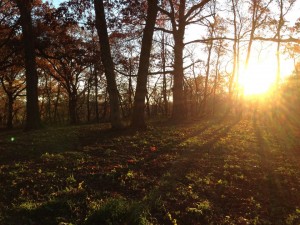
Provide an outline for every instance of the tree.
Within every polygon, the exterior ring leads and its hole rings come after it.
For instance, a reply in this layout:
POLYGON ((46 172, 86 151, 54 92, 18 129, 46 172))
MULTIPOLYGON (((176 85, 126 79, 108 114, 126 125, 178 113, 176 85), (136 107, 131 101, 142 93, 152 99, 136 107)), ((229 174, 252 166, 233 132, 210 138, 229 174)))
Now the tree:
POLYGON ((247 49, 247 53, 245 63, 245 70, 247 70, 250 58, 252 45, 253 43, 255 32, 259 27, 264 26, 267 22, 269 12, 270 14, 269 6, 273 0, 268 0, 267 2, 265 1, 251 1, 250 9, 251 13, 251 24, 249 40, 247 49))
POLYGON ((137 76, 137 84, 135 96, 134 101, 134 106, 133 113, 132 122, 131 126, 135 128, 144 128, 146 127, 144 115, 145 103, 145 99, 147 92, 147 81, 149 65, 150 55, 152 43, 152 39, 154 31, 155 23, 158 11, 157 0, 148 0, 148 4, 146 24, 144 29, 140 56, 138 73, 137 76))
POLYGON ((277 22, 276 30, 276 34, 275 36, 277 39, 276 57, 277 61, 276 80, 276 82, 277 92, 278 90, 280 80, 281 66, 280 51, 282 34, 282 30, 284 27, 286 20, 285 22, 285 17, 288 12, 290 11, 293 6, 295 2, 295 0, 291 0, 287 2, 287 4, 286 5, 284 0, 276 0, 276 4, 278 5, 279 11, 279 18, 277 22))
POLYGON ((197 18, 205 4, 206 4, 211 0, 203 0, 199 3, 195 4, 188 4, 191 6, 188 8, 187 0, 181 0, 179 1, 169 1, 169 12, 167 9, 159 8, 159 11, 164 14, 169 18, 172 28, 171 30, 163 29, 164 31, 173 35, 174 43, 174 75, 173 98, 173 111, 172 116, 173 120, 180 120, 184 119, 186 114, 185 110, 184 101, 184 93, 183 89, 184 85, 184 69, 183 62, 184 64, 183 55, 183 51, 185 46, 184 41, 185 30, 187 25, 197 22, 202 19, 197 18))
POLYGON ((239 69, 238 70, 239 66, 239 47, 240 35, 241 29, 239 29, 238 24, 238 19, 240 14, 237 7, 237 1, 235 0, 231 0, 233 15, 233 21, 234 33, 233 52, 233 58, 232 75, 230 76, 229 83, 229 99, 230 103, 232 101, 233 91, 233 87, 234 81, 238 73, 239 69))
POLYGON ((87 53, 87 48, 86 44, 81 36, 83 36, 80 28, 75 24, 69 24, 67 27, 66 24, 63 28, 59 28, 51 30, 47 32, 47 37, 51 37, 52 43, 47 49, 41 50, 42 54, 47 60, 47 62, 41 62, 40 65, 47 73, 56 79, 62 86, 66 91, 68 95, 69 116, 71 125, 78 123, 78 116, 77 112, 78 104, 78 98, 83 92, 82 88, 80 83, 84 81, 88 73, 87 68, 89 67, 91 58, 87 53), (59 37, 55 36, 59 32, 59 37), (49 66, 53 68, 53 70, 50 69, 49 66))
POLYGON ((6 119, 7 117, 6 124, 6 128, 8 129, 12 129, 13 127, 14 107, 14 103, 16 99, 25 88, 24 84, 23 73, 23 67, 16 65, 15 65, 8 68, 4 71, 3 76, 0 77, 0 81, 3 89, 6 94, 7 98, 7 108, 6 119))
POLYGON ((35 41, 34 31, 32 21, 31 13, 33 4, 30 0, 14 0, 19 10, 20 14, 20 21, 22 28, 23 41, 24 53, 24 57, 26 73, 26 119, 25 130, 32 130, 41 128, 41 124, 39 108, 38 101, 38 78, 36 64, 35 41))
MULTIPOLYGON (((205 83, 204 87, 203 106, 202 112, 205 113, 206 113, 207 104, 208 94, 208 84, 210 72, 211 62, 212 54, 212 50, 214 45, 214 41, 213 39, 206 44, 208 44, 207 49, 208 53, 207 57, 206 66, 205 83)), ((216 16, 216 3, 214 0, 213 3, 211 7, 210 8, 212 16, 213 21, 207 20, 207 24, 204 25, 208 27, 207 28, 209 33, 209 37, 213 38, 215 35, 217 28, 218 30, 219 23, 218 25, 219 22, 216 16)))
POLYGON ((98 33, 100 46, 101 50, 101 57, 102 63, 104 67, 105 74, 107 81, 107 86, 109 95, 111 114, 111 124, 114 129, 123 127, 121 113, 119 98, 119 93, 117 87, 115 76, 114 68, 114 64, 112 59, 109 40, 106 21, 103 0, 94 0, 95 14, 96 18, 96 28, 98 33))

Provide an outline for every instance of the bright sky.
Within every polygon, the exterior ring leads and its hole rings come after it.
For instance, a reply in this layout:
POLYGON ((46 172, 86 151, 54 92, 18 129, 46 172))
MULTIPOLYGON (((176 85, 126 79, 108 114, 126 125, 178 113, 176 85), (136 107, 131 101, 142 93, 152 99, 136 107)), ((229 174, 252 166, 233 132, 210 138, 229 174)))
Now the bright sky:
POLYGON ((50 2, 51 2, 55 5, 53 6, 58 6, 60 3, 64 1, 65 0, 50 0, 50 2))
MULTIPOLYGON (((245 94, 258 94, 261 92, 265 92, 275 80, 276 74, 276 57, 275 52, 274 45, 265 53, 261 53, 260 57, 258 58, 259 51, 254 44, 251 55, 253 55, 249 63, 249 68, 247 72, 241 71, 240 78, 240 82, 245 88, 245 94)), ((300 5, 300 1, 296 1, 294 6, 290 12, 286 16, 285 18, 292 26, 299 17, 300 5)), ((203 30, 198 27, 192 27, 186 31, 185 41, 188 41, 201 38, 203 34, 203 30)), ((292 73, 293 67, 293 61, 282 57, 281 68, 281 76, 283 77, 288 75, 292 73)), ((66 0, 48 0, 51 2, 57 7, 60 3, 66 0)))
MULTIPOLYGON (((258 94, 266 92, 275 81, 276 75, 276 69, 277 65, 276 56, 276 44, 272 44, 271 42, 267 42, 263 45, 260 43, 255 41, 252 46, 251 57, 249 64, 248 71, 243 71, 244 64, 241 64, 240 77, 239 83, 244 86, 245 91, 245 95, 258 94)), ((197 39, 202 39, 200 38, 208 32, 195 25, 186 30, 185 42, 197 39)), ((289 59, 285 56, 281 55, 281 79, 291 74, 294 68, 293 60, 289 59)), ((287 14, 285 18, 290 24, 290 25, 294 25, 295 21, 300 17, 299 10, 300 12, 300 1, 296 1, 291 11, 287 14)), ((207 54, 203 54, 201 48, 200 48, 194 52, 200 52, 199 57, 206 61, 207 54)), ((243 53, 241 56, 241 63, 243 63, 245 59, 245 55, 243 53)), ((203 47, 205 45, 199 45, 203 47)))

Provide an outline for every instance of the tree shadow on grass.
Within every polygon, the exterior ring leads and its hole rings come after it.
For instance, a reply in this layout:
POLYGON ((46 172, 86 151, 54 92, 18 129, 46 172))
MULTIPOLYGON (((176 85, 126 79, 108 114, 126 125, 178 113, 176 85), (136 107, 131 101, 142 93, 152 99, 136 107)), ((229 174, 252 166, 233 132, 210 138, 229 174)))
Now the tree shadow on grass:
MULTIPOLYGON (((212 215, 211 206, 209 201, 213 201, 213 199, 207 200, 205 199, 209 193, 201 187, 197 192, 192 190, 191 183, 196 182, 204 182, 205 176, 210 176, 210 173, 218 167, 222 168, 224 161, 224 154, 226 154, 226 147, 222 148, 222 146, 216 147, 216 143, 221 139, 227 136, 231 129, 241 120, 237 119, 232 121, 228 121, 228 124, 224 126, 222 123, 217 123, 220 125, 213 128, 205 126, 204 128, 194 132, 174 144, 176 146, 194 138, 199 137, 199 140, 195 139, 195 142, 189 143, 174 161, 166 169, 162 175, 159 182, 159 186, 155 187, 149 192, 153 199, 162 199, 166 198, 171 202, 173 201, 169 199, 177 199, 173 206, 165 206, 175 209, 181 213, 179 224, 206 224, 212 223, 211 219, 212 215), (210 129, 209 134, 205 136, 205 143, 197 143, 197 141, 201 141, 202 135, 208 129, 210 129), (207 157, 210 157, 214 161, 210 163, 207 157), (201 173, 203 177, 198 177, 201 173), (193 178, 188 178, 189 176, 193 176, 193 178)), ((168 213, 166 208, 164 213, 168 213)))
POLYGON ((66 193, 65 195, 57 197, 51 200, 41 203, 36 203, 32 201, 24 202, 17 206, 8 210, 2 219, 3 224, 18 225, 39 225, 41 224, 46 225, 69 224, 74 224, 83 223, 84 219, 87 212, 87 205, 85 205, 85 201, 86 195, 82 192, 78 192, 76 193, 66 193), (80 214, 82 217, 76 217, 75 214, 80 214))
MULTIPOLYGON (((120 169, 120 175, 128 174, 128 170, 137 171, 143 171, 146 163, 156 158, 173 152, 178 154, 174 161, 170 160, 168 165, 160 170, 157 169, 155 176, 162 181, 165 180, 168 184, 172 183, 172 179, 180 180, 184 181, 186 174, 194 169, 198 162, 198 160, 204 153, 218 151, 215 154, 221 157, 224 152, 221 148, 215 149, 214 146, 216 142, 227 135, 230 131, 240 120, 229 121, 224 125, 219 119, 205 124, 193 130, 189 130, 188 134, 182 137, 178 137, 170 144, 162 147, 161 151, 153 152, 150 157, 140 161, 133 165, 120 169), (180 145, 190 139, 195 138, 200 138, 206 131, 210 131, 204 137, 206 142, 202 144, 190 142, 184 149, 180 145), (169 172, 173 178, 166 178, 162 175, 169 172), (192 149, 195 151, 188 151, 192 149)), ((67 200, 59 197, 57 202, 48 202, 29 210, 28 208, 15 211, 11 215, 12 223, 7 224, 13 224, 14 218, 27 218, 27 220, 21 224, 58 224, 57 221, 59 219, 63 222, 64 215, 69 215, 65 221, 76 214, 69 205, 71 197, 67 200), (40 221, 45 217, 45 222, 40 221)), ((124 186, 116 185, 116 188, 108 186, 113 184, 109 176, 107 179, 107 184, 102 183, 103 179, 99 179, 103 174, 102 169, 100 172, 95 174, 91 180, 86 182, 87 187, 93 182, 98 181, 96 184, 103 185, 103 191, 122 191, 122 189, 127 189, 122 192, 125 196, 133 196, 125 194, 132 190, 124 186)), ((88 143, 94 143, 94 141, 114 137, 125 135, 130 135, 126 131, 112 132, 107 132, 103 130, 95 134, 88 141, 88 143)), ((53 160, 58 161, 50 155, 46 160, 53 160)), ((83 135, 88 135, 96 130, 88 130, 88 132, 83 135)), ((82 180, 86 181, 88 175, 84 175, 80 181, 82 180)), ((128 151, 120 154, 133 154, 133 152, 128 151)), ((118 177, 114 177, 115 181, 119 183, 118 177)), ((36 157, 40 157, 42 152, 39 152, 36 157)), ((93 158, 91 162, 95 162, 96 158, 93 158)), ((72 160, 67 157, 68 162, 72 160)), ((164 191, 163 188, 158 191, 164 191)), ((94 191, 98 190, 90 188, 94 191)), ((86 215, 85 213, 81 213, 82 215, 86 215)), ((76 151, 83 151, 79 149, 76 151)), ((161 215, 163 218, 165 215, 161 215)), ((20 224, 16 222, 15 224, 20 224)))
POLYGON ((24 132, 20 130, 17 130, 5 133, 0 136, 0 154, 1 152, 0 163, 20 162, 39 159, 44 153, 55 154, 61 154, 67 152, 80 152, 84 146, 102 139, 109 138, 113 133, 106 124, 102 125, 90 125, 70 126, 55 128, 51 128, 28 132, 24 132))
POLYGON ((276 169, 278 169, 276 165, 276 154, 280 154, 277 149, 273 149, 275 148, 269 144, 273 141, 266 138, 274 138, 273 134, 269 137, 264 137, 263 132, 268 132, 263 129, 270 129, 273 127, 271 125, 265 123, 271 123, 272 121, 267 122, 260 118, 253 117, 253 126, 257 142, 257 150, 256 152, 260 159, 260 162, 264 179, 259 181, 261 185, 260 188, 262 189, 258 192, 261 196, 261 199, 263 199, 267 202, 263 203, 263 205, 267 205, 267 216, 272 224, 285 224, 284 218, 288 217, 288 211, 291 211, 294 207, 286 202, 290 195, 289 190, 284 187, 283 179, 276 173, 276 169))
POLYGON ((53 201, 37 206, 30 202, 22 204, 20 208, 14 210, 14 209, 10 210, 10 214, 5 221, 2 221, 6 224, 17 225, 21 224, 26 225, 36 224, 51 225, 56 225, 62 222, 67 222, 67 220, 71 218, 64 218, 68 215, 71 215, 72 211, 67 201, 58 200, 60 201, 53 201))
MULTIPOLYGON (((227 135, 231 130, 241 119, 236 119, 229 122, 229 124, 223 127, 221 122, 219 127, 214 128, 216 129, 211 130, 209 134, 205 136, 205 141, 202 145, 196 142, 189 145, 186 151, 183 151, 181 155, 179 156, 177 161, 174 164, 171 169, 178 167, 181 171, 176 171, 182 173, 183 175, 187 173, 187 171, 192 170, 197 166, 198 160, 203 154, 210 153, 214 155, 218 155, 221 159, 226 150, 221 147, 215 148, 215 144, 222 138, 227 136, 227 135)), ((183 140, 181 140, 179 144, 184 142, 191 138, 199 136, 204 130, 197 132, 195 132, 183 140)))

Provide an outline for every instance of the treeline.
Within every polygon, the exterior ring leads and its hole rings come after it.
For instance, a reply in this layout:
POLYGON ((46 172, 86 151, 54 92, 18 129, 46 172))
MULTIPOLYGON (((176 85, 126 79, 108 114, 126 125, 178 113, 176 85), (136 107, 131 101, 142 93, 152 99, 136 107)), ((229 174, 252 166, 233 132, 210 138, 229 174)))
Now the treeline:
POLYGON ((296 1, 268 0, 256 1, 230 0, 222 1, 210 0, 194 1, 190 0, 160 1, 155 0, 139 1, 67 0, 56 7, 50 2, 38 0, 0 0, 0 125, 9 129, 15 126, 21 126, 28 130, 40 128, 42 124, 74 124, 90 122, 96 123, 110 121, 113 128, 123 127, 125 120, 130 121, 133 127, 142 128, 146 127, 145 118, 156 117, 168 117, 178 121, 186 118, 222 112, 238 106, 243 96, 237 81, 242 67, 247 69, 253 49, 264 51, 265 43, 271 43, 277 56, 277 93, 281 86, 280 71, 281 53, 295 60, 294 78, 298 76, 297 58, 299 54, 299 19, 292 24, 287 21, 291 14, 296 1))

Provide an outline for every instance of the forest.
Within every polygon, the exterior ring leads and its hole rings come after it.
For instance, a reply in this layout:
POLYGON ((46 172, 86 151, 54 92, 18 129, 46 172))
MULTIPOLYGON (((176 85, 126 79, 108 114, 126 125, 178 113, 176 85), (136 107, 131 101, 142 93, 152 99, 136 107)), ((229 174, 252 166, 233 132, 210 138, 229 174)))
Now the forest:
POLYGON ((280 224, 300 225, 300 53, 300 2, 295 0, 157 0, 0 0, 0 191, 0 225, 46 225, 141 224, 280 224))

